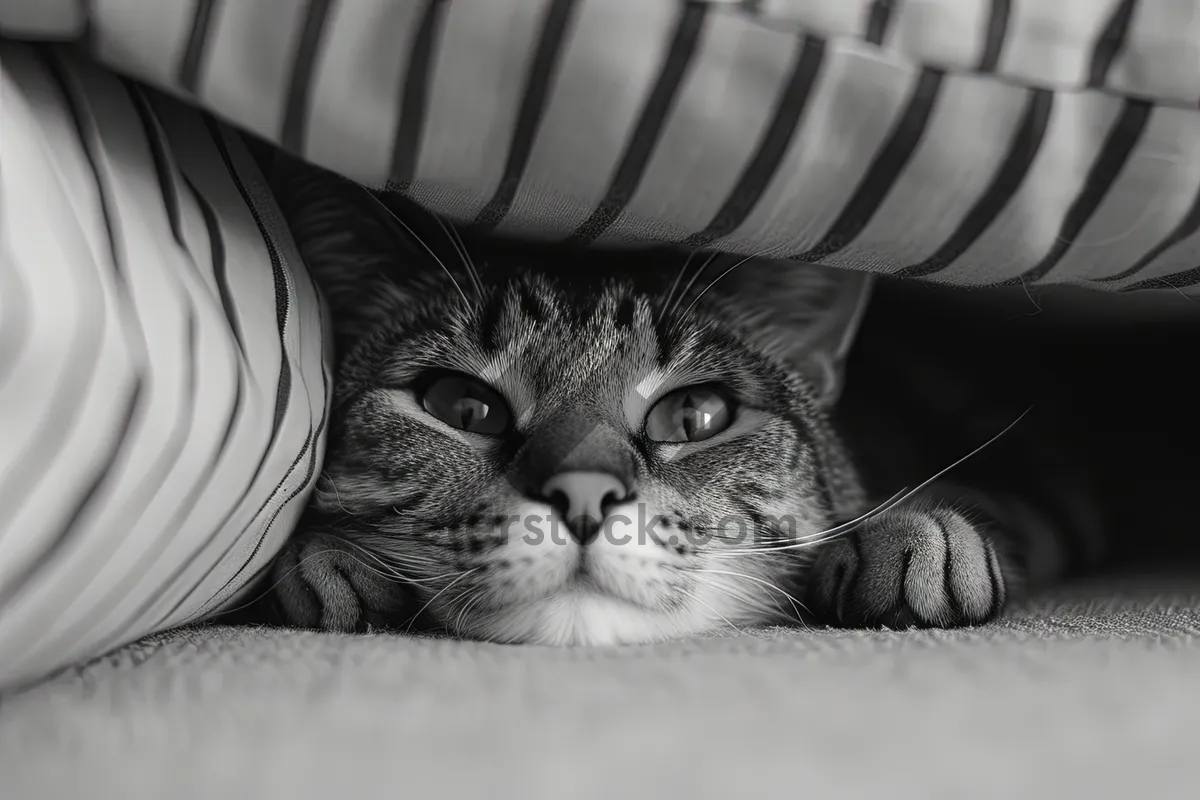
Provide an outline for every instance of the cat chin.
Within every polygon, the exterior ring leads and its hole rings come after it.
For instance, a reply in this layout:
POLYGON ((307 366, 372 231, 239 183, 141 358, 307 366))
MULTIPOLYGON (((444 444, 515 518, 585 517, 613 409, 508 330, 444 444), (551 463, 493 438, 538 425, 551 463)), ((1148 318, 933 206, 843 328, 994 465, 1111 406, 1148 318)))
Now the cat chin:
POLYGON ((644 644, 704 633, 715 626, 705 616, 684 610, 656 611, 638 606, 621 599, 585 589, 573 589, 544 598, 515 605, 488 620, 488 629, 476 632, 479 638, 508 643, 554 646, 606 646, 644 644))

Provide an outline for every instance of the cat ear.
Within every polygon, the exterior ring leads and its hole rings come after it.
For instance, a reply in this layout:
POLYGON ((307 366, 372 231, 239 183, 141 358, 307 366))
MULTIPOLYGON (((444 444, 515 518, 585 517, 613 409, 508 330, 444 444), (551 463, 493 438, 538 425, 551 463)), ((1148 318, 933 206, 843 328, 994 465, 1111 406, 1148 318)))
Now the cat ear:
POLYGON ((755 260, 739 266, 713 286, 713 292, 726 292, 735 318, 740 319, 745 334, 771 355, 782 360, 806 376, 815 390, 818 402, 825 408, 836 402, 842 388, 847 356, 853 344, 873 286, 874 276, 865 272, 789 262, 755 260), (731 279, 732 286, 722 286, 731 279))
POLYGON ((422 252, 398 224, 389 208, 364 187, 285 153, 278 153, 264 171, 306 266, 320 288, 333 314, 335 339, 340 353, 382 321, 402 315, 417 301, 411 288, 413 266, 422 262, 422 252))

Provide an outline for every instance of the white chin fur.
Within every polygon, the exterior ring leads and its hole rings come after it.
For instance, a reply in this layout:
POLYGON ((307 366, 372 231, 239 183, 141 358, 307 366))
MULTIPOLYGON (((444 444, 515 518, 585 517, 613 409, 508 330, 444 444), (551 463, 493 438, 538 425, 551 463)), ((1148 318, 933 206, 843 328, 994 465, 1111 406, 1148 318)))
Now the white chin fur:
MULTIPOLYGON (((494 587, 502 606, 460 621, 463 634, 492 641, 563 646, 597 646, 646 643, 700 634, 727 627, 732 620, 748 621, 747 609, 730 600, 731 593, 692 586, 688 590, 694 598, 678 605, 679 593, 656 578, 684 563, 684 557, 653 539, 669 537, 672 531, 656 531, 653 537, 638 533, 636 508, 613 510, 628 520, 611 526, 587 547, 588 579, 581 584, 572 579, 582 554, 561 528, 555 542, 549 526, 550 508, 535 504, 526 504, 515 510, 523 522, 496 558, 517 562, 511 588, 502 593, 494 587)), ((741 593, 756 593, 757 585, 742 587, 741 593)))
POLYGON ((520 604, 504 610, 499 617, 489 621, 486 638, 505 642, 563 646, 602 646, 654 642, 705 631, 709 626, 706 619, 694 619, 689 627, 685 614, 653 611, 635 606, 625 601, 583 590, 569 590, 543 599, 520 604))

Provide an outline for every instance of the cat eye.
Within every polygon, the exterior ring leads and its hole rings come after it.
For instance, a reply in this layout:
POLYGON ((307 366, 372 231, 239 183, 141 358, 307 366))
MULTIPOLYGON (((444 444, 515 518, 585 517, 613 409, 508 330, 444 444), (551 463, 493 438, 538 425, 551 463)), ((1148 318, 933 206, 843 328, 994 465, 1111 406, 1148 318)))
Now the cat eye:
POLYGON ((653 441, 674 443, 703 441, 727 429, 732 422, 732 407, 722 394, 712 387, 697 386, 677 390, 663 397, 651 410, 646 420, 646 434, 653 441))
POLYGON ((435 378, 426 388, 422 397, 422 405, 429 414, 455 428, 468 432, 486 435, 501 435, 508 429, 512 417, 506 403, 499 393, 478 379, 458 374, 447 374, 435 378))

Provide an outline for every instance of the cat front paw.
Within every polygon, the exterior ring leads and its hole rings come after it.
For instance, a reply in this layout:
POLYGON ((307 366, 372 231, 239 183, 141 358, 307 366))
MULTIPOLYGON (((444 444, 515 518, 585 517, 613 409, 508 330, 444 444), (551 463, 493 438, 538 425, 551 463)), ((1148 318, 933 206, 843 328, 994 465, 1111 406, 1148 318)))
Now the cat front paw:
POLYGON ((983 623, 999 615, 1007 596, 1005 580, 993 542, 963 515, 945 506, 934 507, 894 509, 871 519, 847 535, 824 545, 811 571, 808 586, 808 603, 821 619, 843 627, 949 628, 983 623))
POLYGON ((278 557, 273 568, 274 591, 278 607, 286 623, 297 627, 346 632, 361 632, 375 628, 387 628, 412 606, 409 599, 396 582, 390 580, 355 552, 354 547, 339 537, 321 532, 299 534, 288 543, 278 557))

